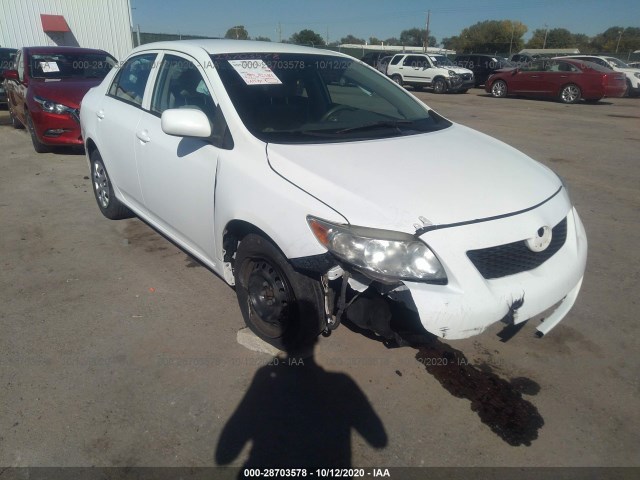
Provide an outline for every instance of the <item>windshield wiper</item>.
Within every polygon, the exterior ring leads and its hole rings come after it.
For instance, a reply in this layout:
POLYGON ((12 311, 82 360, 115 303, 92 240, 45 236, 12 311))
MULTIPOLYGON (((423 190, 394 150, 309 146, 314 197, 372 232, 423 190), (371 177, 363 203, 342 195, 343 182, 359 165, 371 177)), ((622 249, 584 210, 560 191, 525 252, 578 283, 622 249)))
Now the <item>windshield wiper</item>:
POLYGON ((409 126, 414 124, 416 122, 409 120, 382 120, 361 125, 342 129, 335 132, 337 134, 349 133, 349 132, 370 130, 380 128, 396 128, 409 126))

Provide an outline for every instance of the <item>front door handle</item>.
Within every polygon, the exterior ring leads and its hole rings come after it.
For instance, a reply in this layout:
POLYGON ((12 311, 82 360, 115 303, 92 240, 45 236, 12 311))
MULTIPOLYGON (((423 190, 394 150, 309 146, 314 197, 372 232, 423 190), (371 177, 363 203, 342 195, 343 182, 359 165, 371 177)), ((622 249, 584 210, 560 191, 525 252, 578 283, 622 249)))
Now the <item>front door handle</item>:
POLYGON ((150 141, 151 139, 148 134, 148 132, 147 130, 144 130, 136 132, 136 137, 141 141, 144 143, 146 143, 150 141))
POLYGON ((103 110, 99 110, 96 114, 97 118, 101 120, 104 119, 105 115, 103 110))

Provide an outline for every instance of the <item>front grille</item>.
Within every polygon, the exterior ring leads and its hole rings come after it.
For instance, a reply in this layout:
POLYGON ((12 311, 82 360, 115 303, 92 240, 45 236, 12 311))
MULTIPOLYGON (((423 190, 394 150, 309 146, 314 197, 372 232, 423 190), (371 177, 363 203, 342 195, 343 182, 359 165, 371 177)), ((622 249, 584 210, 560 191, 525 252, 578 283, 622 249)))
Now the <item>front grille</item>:
POLYGON ((471 80, 473 78, 473 74, 469 73, 465 73, 461 75, 461 77, 464 81, 471 80))
POLYGON ((527 247, 525 240, 488 248, 468 251, 467 256, 485 279, 493 279, 515 274, 537 268, 554 255, 565 244, 567 233, 567 219, 565 218, 552 229, 552 240, 548 247, 542 252, 533 252, 527 247))

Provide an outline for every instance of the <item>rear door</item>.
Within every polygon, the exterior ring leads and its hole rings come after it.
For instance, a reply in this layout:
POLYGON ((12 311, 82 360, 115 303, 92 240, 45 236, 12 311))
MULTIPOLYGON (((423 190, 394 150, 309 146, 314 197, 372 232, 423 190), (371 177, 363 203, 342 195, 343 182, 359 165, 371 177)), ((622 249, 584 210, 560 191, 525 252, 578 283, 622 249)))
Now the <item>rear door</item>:
POLYGON ((142 208, 143 200, 135 158, 135 146, 137 141, 135 133, 139 121, 143 111, 142 107, 148 80, 156 61, 157 53, 144 53, 128 59, 114 77, 106 95, 102 98, 102 103, 96 111, 97 121, 96 131, 102 142, 98 147, 101 153, 107 170, 112 178, 113 183, 127 201, 138 209, 142 208))

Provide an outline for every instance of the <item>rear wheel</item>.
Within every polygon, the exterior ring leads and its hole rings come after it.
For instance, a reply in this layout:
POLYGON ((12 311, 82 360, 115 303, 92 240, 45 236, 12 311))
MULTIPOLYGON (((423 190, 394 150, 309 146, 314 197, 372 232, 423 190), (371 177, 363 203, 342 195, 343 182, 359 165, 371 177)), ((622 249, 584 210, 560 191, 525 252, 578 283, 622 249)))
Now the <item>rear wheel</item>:
POLYGON ((581 91, 579 87, 574 84, 570 84, 565 86, 561 90, 560 95, 560 99, 563 103, 570 104, 576 103, 581 97, 581 91))
POLYGON ((447 86, 445 80, 442 78, 436 78, 433 82, 433 87, 434 93, 439 94, 445 93, 447 90, 447 86))
POLYGON ((107 218, 114 220, 129 218, 134 214, 116 198, 113 188, 100 154, 96 149, 90 154, 91 174, 91 178, 95 197, 99 208, 102 214, 107 218))
POLYGON ((496 80, 493 84, 491 88, 491 93, 493 97, 500 98, 506 97, 507 93, 507 83, 502 80, 496 80))
POLYGON ((25 114, 27 121, 27 125, 28 129, 32 142, 34 148, 37 153, 47 153, 51 151, 51 148, 47 145, 46 145, 39 141, 33 123, 32 119, 29 113, 25 114))
POLYGON ((280 251, 268 240, 256 234, 248 234, 241 242, 236 253, 234 269, 238 302, 247 326, 259 337, 277 348, 289 352, 298 352, 310 346, 325 326, 324 311, 324 297, 320 283, 313 279, 295 271, 280 251))

